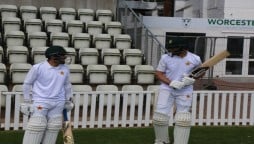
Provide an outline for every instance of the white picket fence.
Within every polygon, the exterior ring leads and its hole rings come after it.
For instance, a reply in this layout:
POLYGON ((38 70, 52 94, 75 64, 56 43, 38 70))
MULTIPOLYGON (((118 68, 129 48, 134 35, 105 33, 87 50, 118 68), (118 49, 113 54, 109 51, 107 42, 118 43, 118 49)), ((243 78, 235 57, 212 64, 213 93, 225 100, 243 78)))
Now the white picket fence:
MULTIPOLYGON (((156 99, 155 92, 151 91, 120 91, 102 92, 95 91, 91 92, 74 92, 75 104, 75 108, 69 115, 73 124, 74 128, 82 128, 127 127, 142 127, 151 126, 152 122, 152 115, 154 107, 153 104, 156 99)), ((254 125, 254 91, 195 91, 193 95, 192 118, 192 126, 198 125, 200 126, 209 125, 254 125)), ((4 92, 2 93, 6 98, 5 107, 1 107, 0 116, 1 128, 8 130, 12 130, 25 129, 29 117, 23 115, 20 113, 19 102, 22 101, 23 97, 21 92, 4 92)), ((169 125, 173 125, 174 121, 172 115, 169 122, 169 125)), ((173 114, 174 109, 172 109, 173 114)))

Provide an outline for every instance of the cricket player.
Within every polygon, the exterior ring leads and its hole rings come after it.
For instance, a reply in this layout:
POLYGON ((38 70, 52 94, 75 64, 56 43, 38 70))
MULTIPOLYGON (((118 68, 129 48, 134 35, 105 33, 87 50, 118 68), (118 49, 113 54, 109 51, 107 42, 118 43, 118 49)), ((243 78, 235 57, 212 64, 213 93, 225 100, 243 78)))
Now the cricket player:
POLYGON ((70 73, 68 68, 65 64, 66 52, 64 48, 60 46, 50 46, 45 52, 46 60, 40 63, 34 65, 29 71, 24 81, 23 85, 24 103, 20 104, 21 112, 27 115, 31 115, 23 138, 23 144, 55 144, 59 131, 62 127, 62 117, 63 109, 71 110, 73 108, 72 97, 72 93, 71 84, 69 78, 70 73), (30 93, 32 90, 32 95, 30 98, 30 93))
POLYGON ((155 136, 155 144, 170 144, 168 132, 169 117, 171 108, 175 105, 176 107, 176 111, 174 117, 175 122, 174 133, 174 144, 187 144, 188 142, 191 124, 191 112, 190 112, 192 101, 193 84, 196 80, 187 76, 193 69, 201 65, 201 61, 200 57, 188 51, 186 42, 184 38, 175 38, 170 40, 168 49, 170 53, 162 55, 162 56, 157 67, 155 75, 161 82, 160 89, 158 97, 156 106, 153 117, 153 121, 155 136))

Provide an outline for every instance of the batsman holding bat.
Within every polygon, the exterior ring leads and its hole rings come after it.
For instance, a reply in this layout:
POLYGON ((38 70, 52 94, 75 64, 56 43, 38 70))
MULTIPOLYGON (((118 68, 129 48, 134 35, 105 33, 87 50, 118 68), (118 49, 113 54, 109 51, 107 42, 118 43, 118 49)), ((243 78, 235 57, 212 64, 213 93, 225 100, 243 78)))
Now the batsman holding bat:
POLYGON ((60 46, 51 46, 46 50, 45 55, 47 59, 40 63, 34 65, 29 71, 24 81, 23 87, 24 99, 24 103, 20 104, 21 112, 30 116, 29 122, 28 122, 23 139, 23 144, 55 144, 59 131, 62 127, 62 117, 63 109, 70 110, 73 108, 73 104, 71 100, 72 96, 72 92, 71 85, 69 78, 70 73, 68 68, 65 64, 66 57, 66 52, 64 48, 60 46), (32 89, 32 97, 30 97, 30 92, 32 89))
POLYGON ((175 121, 174 134, 174 144, 187 144, 189 139, 191 124, 191 114, 190 110, 192 102, 193 84, 195 81, 195 79, 188 76, 187 74, 191 73, 192 70, 198 67, 202 64, 200 57, 193 53, 189 52, 184 38, 175 38, 170 40, 168 49, 170 53, 162 55, 156 70, 156 76, 161 82, 159 94, 156 106, 153 117, 153 121, 155 136, 155 144, 170 144, 168 132, 168 127, 169 117, 171 109, 175 104, 176 108, 176 112, 174 116, 175 121))

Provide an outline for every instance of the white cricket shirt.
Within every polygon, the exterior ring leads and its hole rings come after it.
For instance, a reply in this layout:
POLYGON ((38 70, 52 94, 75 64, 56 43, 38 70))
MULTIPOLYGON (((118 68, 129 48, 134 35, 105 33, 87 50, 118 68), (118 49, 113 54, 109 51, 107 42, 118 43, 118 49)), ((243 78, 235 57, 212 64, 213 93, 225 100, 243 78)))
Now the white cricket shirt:
MULTIPOLYGON (((200 65, 201 65, 201 60, 199 56, 193 53, 189 52, 188 51, 185 57, 182 57, 184 58, 175 55, 173 57, 167 54, 162 55, 156 70, 159 71, 164 72, 167 78, 172 81, 172 80, 176 80, 181 81, 184 75, 185 74, 189 74, 192 70, 200 65)), ((167 89, 177 94, 179 94, 188 93, 193 91, 193 87, 192 85, 186 86, 180 90, 174 89, 166 84, 162 82, 160 88, 167 89)))
POLYGON ((33 65, 33 66, 29 71, 24 81, 23 88, 24 95, 24 99, 28 100, 29 98, 29 94, 32 86, 32 100, 39 101, 45 101, 50 100, 48 101, 54 100, 52 101, 61 100, 65 100, 70 98, 72 92, 71 88, 71 84, 69 80, 69 77, 70 73, 68 68, 66 65, 62 64, 56 67, 51 66, 47 61, 44 61, 44 62, 33 65))

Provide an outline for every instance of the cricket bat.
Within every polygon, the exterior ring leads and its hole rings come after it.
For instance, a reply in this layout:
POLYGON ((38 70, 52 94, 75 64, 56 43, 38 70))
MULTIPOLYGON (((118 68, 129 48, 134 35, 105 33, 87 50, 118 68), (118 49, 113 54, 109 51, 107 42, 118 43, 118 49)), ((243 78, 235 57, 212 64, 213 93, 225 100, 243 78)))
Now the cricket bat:
POLYGON ((63 111, 64 124, 63 131, 63 140, 64 144, 74 144, 74 138, 73 136, 71 123, 68 118, 67 111, 65 108, 63 111))
POLYGON ((231 54, 226 50, 224 50, 217 54, 212 57, 204 62, 201 66, 193 70, 189 76, 190 77, 194 78, 198 78, 202 76, 207 70, 215 65, 221 61, 225 58, 229 56, 231 54))

